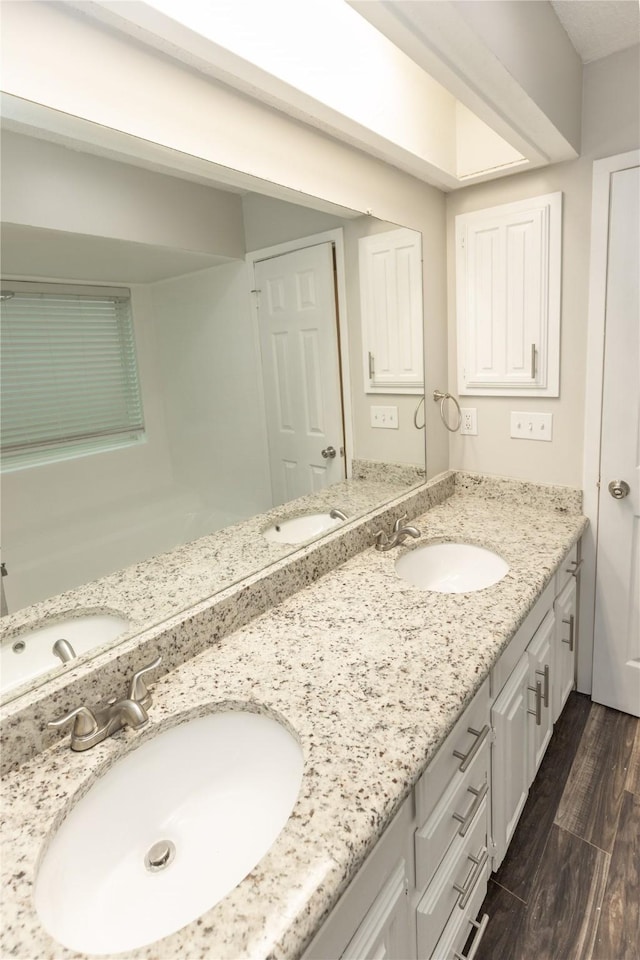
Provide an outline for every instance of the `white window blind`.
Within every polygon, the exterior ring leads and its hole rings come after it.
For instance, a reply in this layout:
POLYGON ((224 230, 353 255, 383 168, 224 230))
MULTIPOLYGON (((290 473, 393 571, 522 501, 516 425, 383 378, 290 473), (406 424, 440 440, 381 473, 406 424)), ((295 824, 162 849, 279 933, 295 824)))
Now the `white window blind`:
POLYGON ((3 281, 0 302, 1 379, 0 384, 2 469, 9 469, 101 450, 135 441, 143 435, 144 423, 138 378, 134 336, 128 291, 121 291, 122 295, 76 291, 80 289, 3 281))

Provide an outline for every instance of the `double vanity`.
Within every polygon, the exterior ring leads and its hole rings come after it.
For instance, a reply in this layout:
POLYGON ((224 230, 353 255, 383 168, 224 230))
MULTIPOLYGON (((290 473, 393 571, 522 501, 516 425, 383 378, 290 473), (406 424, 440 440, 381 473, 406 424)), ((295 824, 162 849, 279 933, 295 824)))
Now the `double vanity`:
POLYGON ((4 894, 0 955, 24 960, 118 954, 143 958, 298 958, 390 956, 453 959, 483 923, 475 920, 490 872, 501 861, 574 675, 577 543, 585 527, 579 491, 464 474, 446 474, 296 553, 264 579, 243 586, 123 645, 119 667, 87 667, 71 689, 60 686, 2 719, 12 767, 2 780, 2 883, 4 894), (161 655, 163 667, 146 677, 152 698, 147 721, 137 730, 128 725, 90 749, 71 751, 68 734, 38 753, 46 723, 77 707, 125 695, 132 673, 161 655), (387 550, 371 546, 380 528, 388 541, 405 523, 422 531, 387 550))

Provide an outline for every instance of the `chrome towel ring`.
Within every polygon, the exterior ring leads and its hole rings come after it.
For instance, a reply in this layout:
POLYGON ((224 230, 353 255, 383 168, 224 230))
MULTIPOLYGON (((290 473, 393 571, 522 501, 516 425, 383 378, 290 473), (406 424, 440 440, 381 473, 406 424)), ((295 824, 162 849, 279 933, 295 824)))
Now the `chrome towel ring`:
POLYGON ((435 402, 440 401, 440 416, 447 430, 451 432, 455 432, 459 430, 462 422, 462 416, 460 406, 457 399, 449 393, 435 390, 433 394, 433 399, 435 402), (457 422, 455 426, 450 426, 444 414, 444 404, 447 399, 452 400, 457 410, 457 422))

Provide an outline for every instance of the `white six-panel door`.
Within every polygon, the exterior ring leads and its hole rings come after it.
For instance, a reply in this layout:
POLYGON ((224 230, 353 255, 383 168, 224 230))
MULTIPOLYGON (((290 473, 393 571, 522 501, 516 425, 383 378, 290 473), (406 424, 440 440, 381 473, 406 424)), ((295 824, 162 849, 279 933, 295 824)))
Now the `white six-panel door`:
POLYGON ((596 560, 596 590, 592 697, 598 702, 640 717, 640 330, 639 268, 640 264, 640 167, 636 166, 611 173, 607 281, 598 537, 596 560), (620 498, 616 498, 616 480, 626 485, 619 488, 620 498))
POLYGON ((344 478, 343 427, 332 244, 324 243, 260 261, 255 264, 255 279, 258 292, 258 309, 271 479, 274 505, 286 502, 344 478))

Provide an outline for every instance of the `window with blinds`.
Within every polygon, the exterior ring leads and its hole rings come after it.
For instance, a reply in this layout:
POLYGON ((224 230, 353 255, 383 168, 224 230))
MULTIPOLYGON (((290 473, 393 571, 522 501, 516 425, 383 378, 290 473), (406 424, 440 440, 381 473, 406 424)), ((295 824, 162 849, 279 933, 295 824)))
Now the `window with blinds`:
POLYGON ((3 281, 0 293, 0 345, 1 349, 0 414, 2 470, 8 470, 100 451, 138 441, 144 436, 143 411, 139 385, 129 291, 3 281))

